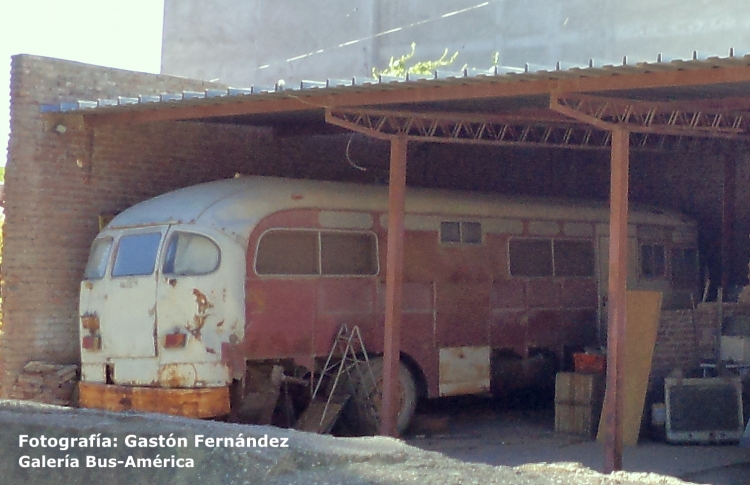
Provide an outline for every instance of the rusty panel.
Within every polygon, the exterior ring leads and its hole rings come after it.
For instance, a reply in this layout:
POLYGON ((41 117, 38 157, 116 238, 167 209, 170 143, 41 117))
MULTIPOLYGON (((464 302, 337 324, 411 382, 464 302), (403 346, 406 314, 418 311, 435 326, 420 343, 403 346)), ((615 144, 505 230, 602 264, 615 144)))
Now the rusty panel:
POLYGON ((499 280, 494 282, 492 294, 492 308, 522 308, 526 307, 525 285, 524 280, 518 279, 511 279, 509 280, 499 280))
POLYGON ((374 282, 372 278, 322 278, 317 282, 318 290, 318 315, 324 314, 328 315, 335 314, 352 314, 373 313, 375 296, 374 291, 374 282))
MULTIPOLYGON (((402 311, 404 314, 411 313, 433 313, 434 308, 433 283, 408 282, 403 283, 403 292, 402 311)), ((385 285, 381 283, 377 284, 378 292, 378 314, 384 314, 385 304, 385 285)), ((432 335, 432 329, 429 334, 432 335)))
POLYGON ((437 282, 436 287, 437 294, 436 337, 436 346, 441 347, 454 347, 463 345, 474 346, 483 346, 489 344, 490 298, 490 285, 486 283, 474 283, 466 281, 459 282, 437 282))
POLYGON ((228 387, 191 389, 174 389, 119 386, 79 382, 79 406, 89 408, 102 409, 112 411, 124 411, 135 410, 143 412, 154 412, 194 418, 206 418, 222 416, 229 414, 229 394, 228 387))
POLYGON ((556 308, 560 306, 560 287, 558 281, 552 278, 541 278, 537 279, 527 279, 527 301, 529 307, 535 307, 556 308))
POLYGON ((479 346, 475 347, 463 347, 441 348, 439 354, 440 369, 439 388, 439 396, 461 395, 488 392, 490 388, 490 349, 486 346, 479 346))
POLYGON ((528 322, 527 338, 529 347, 540 347, 559 350, 562 344, 578 346, 596 345, 596 310, 533 310, 529 313, 528 322))
POLYGON ((490 347, 497 349, 511 349, 521 356, 525 355, 527 346, 528 316, 528 311, 524 310, 494 310, 490 328, 490 347))
POLYGON ((382 330, 375 328, 377 319, 375 308, 377 298, 376 289, 376 283, 374 278, 319 278, 316 283, 316 287, 318 304, 315 310, 314 332, 312 336, 312 352, 316 355, 327 355, 331 348, 336 334, 342 325, 346 325, 350 328, 358 325, 367 348, 375 342, 382 341, 382 330))
POLYGON ((414 281, 429 282, 436 278, 442 271, 443 262, 438 252, 438 233, 435 231, 411 231, 405 233, 404 277, 405 281, 414 281))
POLYGON ((253 359, 286 357, 292 354, 311 354, 315 304, 317 300, 317 291, 315 279, 268 279, 270 280, 249 282, 246 291, 247 311, 245 337, 245 346, 248 358, 253 359))
POLYGON ((597 285, 595 280, 591 279, 567 279, 562 281, 561 296, 561 307, 568 307, 579 308, 581 307, 596 308, 598 299, 597 294, 597 285))
POLYGON ((434 320, 432 314, 405 313, 402 317, 401 342, 401 350, 415 361, 424 374, 428 392, 429 397, 438 397, 438 355, 434 340, 434 320))

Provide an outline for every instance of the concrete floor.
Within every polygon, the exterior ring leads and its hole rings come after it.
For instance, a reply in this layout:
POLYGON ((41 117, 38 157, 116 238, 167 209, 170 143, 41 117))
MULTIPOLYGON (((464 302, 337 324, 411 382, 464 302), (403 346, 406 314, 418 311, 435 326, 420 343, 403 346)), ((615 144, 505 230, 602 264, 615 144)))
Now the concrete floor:
MULTIPOLYGON (((412 432, 406 439, 409 444, 426 450, 435 451, 464 461, 513 466, 527 463, 578 462, 594 470, 602 471, 604 463, 603 444, 579 436, 554 432, 554 410, 543 405, 531 410, 520 405, 508 407, 490 399, 474 398, 432 400, 419 411, 412 432)), ((720 485, 750 485, 750 448, 733 445, 673 445, 660 441, 642 439, 637 446, 624 448, 623 469, 632 472, 649 472, 677 477, 687 481, 720 485)))

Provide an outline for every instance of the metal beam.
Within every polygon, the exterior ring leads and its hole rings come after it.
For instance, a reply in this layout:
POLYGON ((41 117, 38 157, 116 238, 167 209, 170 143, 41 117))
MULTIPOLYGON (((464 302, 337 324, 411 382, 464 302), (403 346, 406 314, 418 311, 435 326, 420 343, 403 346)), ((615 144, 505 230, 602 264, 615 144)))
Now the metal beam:
POLYGON ((620 128, 615 128, 612 132, 610 214, 608 305, 607 368, 606 386, 608 390, 604 410, 605 474, 622 469, 622 420, 624 403, 622 374, 624 359, 624 343, 626 320, 626 292, 628 251, 627 247, 629 152, 629 132, 620 128))
POLYGON ((326 111, 326 122, 338 126, 376 138, 388 140, 395 136, 405 136, 408 141, 492 145, 537 146, 575 148, 594 148, 603 149, 608 147, 610 135, 608 131, 597 130, 579 123, 567 121, 562 117, 552 112, 542 113, 537 112, 527 117, 522 113, 506 116, 480 115, 464 113, 439 113, 395 112, 376 110, 333 109, 326 111))
POLYGON ((391 140, 388 217, 386 268, 385 311, 383 385, 380 415, 380 434, 388 436, 397 436, 397 423, 399 382, 400 334, 402 303, 403 273, 405 194, 406 184, 407 141, 404 136, 395 136, 391 140))
POLYGON ((750 103, 746 100, 734 106, 711 103, 676 101, 670 102, 645 101, 576 94, 551 95, 550 109, 574 119, 605 130, 613 126, 621 126, 632 132, 679 136, 732 139, 750 139, 750 111, 747 111, 750 103))

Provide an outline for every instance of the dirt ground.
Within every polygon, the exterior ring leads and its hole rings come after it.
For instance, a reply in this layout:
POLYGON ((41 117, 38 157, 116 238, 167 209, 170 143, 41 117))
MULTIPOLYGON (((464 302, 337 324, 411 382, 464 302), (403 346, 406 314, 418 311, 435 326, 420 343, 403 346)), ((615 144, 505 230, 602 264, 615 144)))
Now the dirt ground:
POLYGON ((119 414, 7 401, 0 403, 2 450, 0 461, 3 471, 2 483, 8 485, 112 484, 119 485, 202 483, 210 485, 255 484, 497 484, 523 485, 562 484, 656 484, 675 485, 686 483, 676 478, 650 473, 619 473, 603 475, 579 464, 566 462, 512 466, 497 466, 459 461, 444 454, 415 447, 404 441, 381 437, 359 438, 335 438, 270 427, 241 425, 144 414, 119 414))
MULTIPOLYGON (((485 398, 467 397, 436 400, 422 406, 416 418, 412 434, 406 437, 406 442, 421 449, 439 452, 462 461, 494 465, 517 466, 528 463, 578 462, 593 470, 602 470, 604 465, 604 448, 602 444, 582 436, 554 432, 554 409, 549 405, 531 405, 527 402, 505 403, 485 398)), ((666 443, 662 430, 643 436, 636 447, 624 447, 623 467, 626 471, 673 476, 692 482, 719 485, 750 485, 750 449, 733 444, 719 445, 675 445, 666 443)))

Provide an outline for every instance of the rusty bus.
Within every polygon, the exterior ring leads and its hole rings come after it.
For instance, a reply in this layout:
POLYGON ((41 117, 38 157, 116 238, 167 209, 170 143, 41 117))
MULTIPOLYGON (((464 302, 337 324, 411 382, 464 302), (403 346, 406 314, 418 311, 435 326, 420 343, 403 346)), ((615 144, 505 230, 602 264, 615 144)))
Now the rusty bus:
MULTIPOLYGON (((309 376, 319 370, 341 325, 358 326, 377 374, 383 345, 387 191, 385 187, 261 177, 241 177, 186 188, 145 201, 117 215, 94 240, 80 291, 81 406, 118 410, 137 409, 200 417, 219 416, 247 406, 253 389, 277 386, 281 379, 309 376)), ((406 428, 418 396, 432 397, 503 391, 538 380, 551 368, 561 368, 569 351, 602 344, 607 284, 608 210, 604 204, 511 199, 493 195, 421 189, 407 191, 401 350, 399 429, 406 428)), ((694 222, 674 212, 632 210, 629 223, 629 288, 662 290, 666 306, 688 301, 698 279, 697 233, 694 222)))

